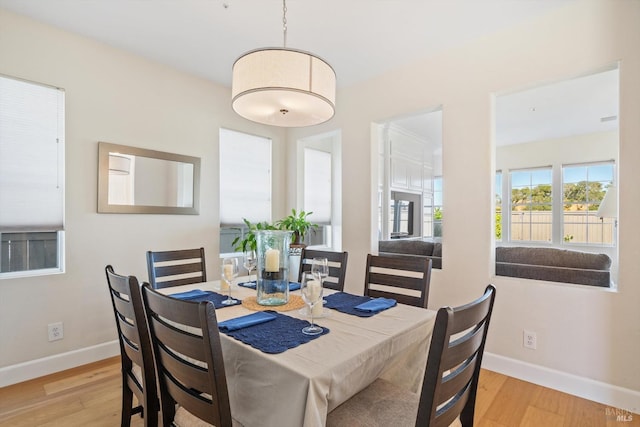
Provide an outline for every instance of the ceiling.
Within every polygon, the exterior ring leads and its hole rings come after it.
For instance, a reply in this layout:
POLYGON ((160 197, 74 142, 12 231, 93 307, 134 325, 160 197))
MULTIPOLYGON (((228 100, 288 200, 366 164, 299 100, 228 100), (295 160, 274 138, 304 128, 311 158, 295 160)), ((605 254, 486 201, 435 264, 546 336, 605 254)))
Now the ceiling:
MULTIPOLYGON (((287 46, 309 51, 326 59, 335 68, 339 87, 348 87, 408 63, 542 16, 577 0, 287 0, 287 46)), ((278 0, 0 0, 0 7, 99 41, 227 86, 231 86, 231 70, 234 60, 245 52, 260 47, 283 46, 282 2, 278 0)), ((617 72, 615 99, 581 96, 594 90, 605 95, 610 92, 592 86, 611 84, 601 80, 584 81, 560 93, 531 91, 501 96, 497 101, 497 141, 499 145, 565 135, 608 126, 617 126, 617 121, 600 123, 598 118, 617 115, 617 72)), ((422 136, 441 140, 441 120, 419 116, 402 119, 402 125, 422 136)))
MULTIPOLYGON (((287 0, 287 46, 312 52, 328 61, 335 69, 339 87, 349 86, 395 67, 464 43, 478 37, 534 19, 574 0, 287 0)), ((166 64, 230 87, 232 63, 244 52, 261 47, 283 46, 282 0, 0 0, 1 7, 166 64)))

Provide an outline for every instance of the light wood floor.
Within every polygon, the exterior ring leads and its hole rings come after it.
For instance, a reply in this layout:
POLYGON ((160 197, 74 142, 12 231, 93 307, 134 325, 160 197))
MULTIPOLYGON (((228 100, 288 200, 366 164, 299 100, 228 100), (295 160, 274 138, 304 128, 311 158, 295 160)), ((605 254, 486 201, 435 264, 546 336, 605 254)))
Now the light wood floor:
MULTIPOLYGON (((119 357, 98 362, 0 389, 0 426, 62 426, 66 427, 107 426, 118 426, 120 418, 120 385, 119 357)), ((640 415, 625 413, 609 407, 489 371, 482 371, 476 405, 476 427, 552 427, 557 426, 572 427, 611 426, 623 427, 640 426, 640 415), (631 421, 616 421, 616 415, 631 417, 631 421)), ((132 426, 143 426, 142 420, 137 414, 133 419, 132 426)))

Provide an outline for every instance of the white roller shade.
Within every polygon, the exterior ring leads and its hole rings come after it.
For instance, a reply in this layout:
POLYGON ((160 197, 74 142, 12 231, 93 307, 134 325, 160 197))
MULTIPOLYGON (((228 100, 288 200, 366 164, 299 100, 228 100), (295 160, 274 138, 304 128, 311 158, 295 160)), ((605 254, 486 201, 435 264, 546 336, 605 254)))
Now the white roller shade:
POLYGON ((16 231, 63 230, 64 193, 64 92, 58 89, 0 76, 0 232, 16 231))
POLYGON ((332 183, 331 178, 332 174, 331 153, 309 148, 304 148, 304 210, 307 212, 313 212, 309 219, 314 222, 327 224, 331 222, 332 198, 332 183))
POLYGON ((246 134, 225 129, 220 129, 220 223, 224 225, 242 224, 243 217, 252 222, 271 221, 271 139, 246 134))

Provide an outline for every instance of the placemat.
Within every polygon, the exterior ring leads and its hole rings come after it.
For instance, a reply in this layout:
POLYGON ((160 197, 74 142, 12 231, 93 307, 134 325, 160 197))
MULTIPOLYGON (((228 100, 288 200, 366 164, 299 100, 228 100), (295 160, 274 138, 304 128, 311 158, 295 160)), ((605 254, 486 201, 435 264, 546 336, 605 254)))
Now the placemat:
POLYGON ((295 318, 273 311, 268 311, 276 316, 276 319, 256 325, 232 331, 220 331, 223 333, 268 354, 277 354, 306 343, 328 333, 329 329, 323 327, 323 333, 313 336, 302 334, 302 328, 311 324, 307 321, 295 318))
POLYGON ((204 291, 198 289, 194 290, 181 293, 169 294, 171 297, 184 300, 197 302, 206 301, 211 301, 216 309, 235 306, 241 303, 241 300, 232 297, 232 300, 236 301, 236 304, 230 305, 223 305, 222 301, 226 300, 229 297, 227 295, 223 295, 212 291, 204 291))
POLYGON ((264 311, 268 310, 279 311, 290 311, 304 307, 306 305, 301 296, 295 295, 289 295, 289 300, 286 304, 278 306, 269 306, 261 305, 257 303, 257 297, 253 296, 242 299, 242 305, 246 308, 250 310, 257 311, 264 311))
POLYGON ((324 307, 334 309, 344 313, 361 317, 370 317, 379 313, 381 311, 372 312, 368 312, 357 310, 354 308, 359 305, 372 300, 372 298, 368 296, 361 296, 350 294, 343 292, 338 292, 326 296, 324 307))

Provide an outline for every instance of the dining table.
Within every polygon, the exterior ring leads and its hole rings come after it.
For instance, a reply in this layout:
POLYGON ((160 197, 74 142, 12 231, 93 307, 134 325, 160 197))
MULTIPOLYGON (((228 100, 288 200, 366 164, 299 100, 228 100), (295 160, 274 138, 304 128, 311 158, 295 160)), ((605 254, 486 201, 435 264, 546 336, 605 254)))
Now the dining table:
MULTIPOLYGON (((379 378, 383 378, 416 393, 420 390, 426 364, 427 355, 437 311, 402 304, 398 304, 370 317, 361 317, 326 308, 315 323, 329 330, 326 334, 277 354, 266 353, 220 332, 221 343, 231 410, 234 426, 253 427, 324 427, 328 413, 379 378)), ((198 289, 227 295, 220 288, 220 280, 162 289, 163 294, 171 294, 198 289)), ((215 309, 218 323, 256 312, 240 304, 215 309)), ((256 296, 256 290, 232 284, 231 295, 239 300, 256 296)), ((309 320, 307 307, 280 313, 298 319, 309 320)), ((235 283, 241 283, 248 278, 238 278, 235 283)), ((300 290, 295 290, 290 295, 300 295, 300 290)), ((325 296, 335 292, 325 289, 325 296)))

